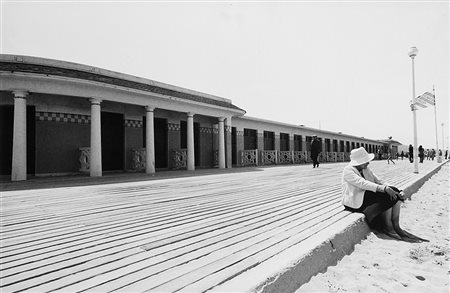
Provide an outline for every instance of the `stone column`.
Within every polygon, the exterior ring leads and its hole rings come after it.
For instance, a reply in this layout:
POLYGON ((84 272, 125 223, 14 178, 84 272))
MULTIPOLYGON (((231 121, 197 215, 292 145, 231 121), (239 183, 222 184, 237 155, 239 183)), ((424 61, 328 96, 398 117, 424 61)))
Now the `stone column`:
POLYGON ((96 98, 90 98, 91 106, 91 122, 90 145, 90 177, 102 177, 102 163, 101 140, 101 108, 100 104, 103 100, 96 98))
POLYGON ((219 146, 219 152, 218 157, 219 169, 224 169, 225 167, 225 141, 224 122, 224 121, 225 118, 220 117, 222 118, 217 119, 219 120, 218 126, 219 146))
POLYGON ((226 153, 226 167, 228 168, 232 168, 232 120, 231 122, 232 117, 228 117, 226 120, 225 130, 226 140, 226 145, 225 149, 226 153))
POLYGON ((27 155, 26 120, 26 98, 29 92, 22 90, 13 90, 14 98, 14 113, 13 140, 12 161, 12 165, 11 180, 16 181, 27 180, 27 155))
POLYGON ((195 155, 194 136, 194 114, 192 113, 188 113, 187 116, 187 170, 195 170, 195 155))
POLYGON ((149 174, 154 174, 155 172, 155 160, 154 137, 154 108, 147 105, 146 110, 146 164, 146 173, 149 174))

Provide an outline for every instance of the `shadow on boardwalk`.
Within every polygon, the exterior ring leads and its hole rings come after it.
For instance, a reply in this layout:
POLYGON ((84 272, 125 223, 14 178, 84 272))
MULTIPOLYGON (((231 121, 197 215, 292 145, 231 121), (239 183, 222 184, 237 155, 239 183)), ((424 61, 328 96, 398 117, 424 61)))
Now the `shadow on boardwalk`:
POLYGON ((194 171, 178 170, 162 170, 158 171, 154 174, 147 174, 140 172, 104 172, 102 177, 91 177, 87 174, 81 174, 58 176, 42 176, 44 177, 34 176, 28 177, 29 180, 17 182, 11 182, 9 176, 4 176, 0 177, 0 191, 22 190, 31 189, 53 188, 62 187, 87 186, 91 185, 108 184, 126 182, 137 182, 153 180, 159 180, 175 178, 179 178, 220 174, 255 172, 264 170, 258 167, 243 167, 241 168, 219 169, 198 169, 194 171))

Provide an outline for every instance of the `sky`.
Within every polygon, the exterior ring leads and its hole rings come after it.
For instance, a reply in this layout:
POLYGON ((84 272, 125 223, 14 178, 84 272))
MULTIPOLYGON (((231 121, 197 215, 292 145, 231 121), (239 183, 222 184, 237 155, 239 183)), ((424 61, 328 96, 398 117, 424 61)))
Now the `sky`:
POLYGON ((1 24, 0 53, 33 56, 68 61, 133 75, 230 99, 237 106, 247 111, 247 116, 321 129, 374 139, 386 139, 390 137, 406 145, 413 144, 413 115, 409 104, 413 96, 412 61, 408 54, 410 47, 415 46, 420 50, 414 61, 415 91, 416 97, 435 88, 436 98, 436 121, 434 106, 416 111, 418 144, 428 148, 436 148, 436 129, 440 149, 443 141, 448 149, 449 131, 449 72, 450 62, 449 39, 449 1, 20 1, 0 0, 1 24))

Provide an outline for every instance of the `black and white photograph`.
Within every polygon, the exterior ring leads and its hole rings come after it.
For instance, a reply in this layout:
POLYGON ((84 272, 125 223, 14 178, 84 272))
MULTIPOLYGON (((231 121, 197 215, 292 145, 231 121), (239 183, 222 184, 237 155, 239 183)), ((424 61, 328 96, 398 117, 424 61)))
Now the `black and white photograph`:
POLYGON ((0 289, 1 293, 26 292, 159 292, 285 293, 335 292, 447 293, 450 289, 450 157, 449 153, 450 35, 450 0, 332 0, 328 1, 222 0, 0 0, 0 289))

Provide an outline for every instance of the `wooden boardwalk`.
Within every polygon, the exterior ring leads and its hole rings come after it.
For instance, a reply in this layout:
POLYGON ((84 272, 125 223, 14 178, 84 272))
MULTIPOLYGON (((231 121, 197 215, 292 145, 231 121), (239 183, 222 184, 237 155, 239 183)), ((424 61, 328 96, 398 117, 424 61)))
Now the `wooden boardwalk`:
MULTIPOLYGON (((340 189, 341 172, 346 163, 323 164, 317 169, 304 165, 256 168, 251 172, 234 172, 182 178, 59 188, 10 191, 1 191, 1 292, 51 292, 107 292, 111 291, 130 292, 195 292, 228 290, 227 285, 244 272, 248 273, 276 260, 283 252, 300 245, 307 239, 345 220, 350 214, 342 209, 340 189)), ((370 166, 383 178, 391 178, 388 182, 403 188, 410 185, 439 166, 436 162, 427 161, 420 165, 421 174, 412 174, 412 164, 404 160, 395 165, 374 161, 370 166)), ((255 287, 260 284, 245 284, 246 287, 255 287)), ((232 287, 238 292, 242 288, 232 287)), ((293 254, 292 259, 301 257, 293 254)))

